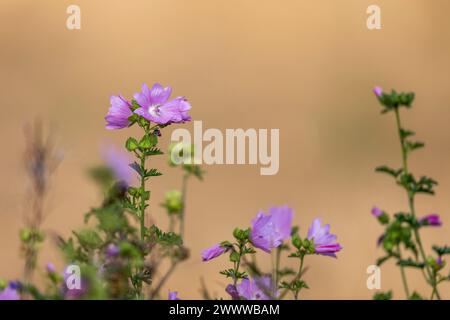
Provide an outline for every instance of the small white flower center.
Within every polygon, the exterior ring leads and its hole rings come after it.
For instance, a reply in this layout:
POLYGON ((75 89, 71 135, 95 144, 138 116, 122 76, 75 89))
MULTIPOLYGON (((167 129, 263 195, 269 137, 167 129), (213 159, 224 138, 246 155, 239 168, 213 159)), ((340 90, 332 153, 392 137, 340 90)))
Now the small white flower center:
POLYGON ((148 109, 148 113, 154 117, 160 116, 159 115, 159 111, 160 105, 158 104, 154 105, 151 105, 148 109))

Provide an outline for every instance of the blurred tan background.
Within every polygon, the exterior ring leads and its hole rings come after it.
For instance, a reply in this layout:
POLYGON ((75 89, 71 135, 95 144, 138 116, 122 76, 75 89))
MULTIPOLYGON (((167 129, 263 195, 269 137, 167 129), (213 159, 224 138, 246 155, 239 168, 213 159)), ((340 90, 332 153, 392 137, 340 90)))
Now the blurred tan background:
MULTIPOLYGON (((445 0, 343 1, 192 0, 116 1, 106 0, 38 1, 0 0, 0 79, 1 97, 0 143, 2 150, 0 167, 0 278, 20 277, 23 263, 18 254, 18 232, 23 221, 25 194, 22 154, 24 147, 22 125, 38 116, 54 126, 65 151, 65 158, 54 181, 45 229, 68 235, 71 229, 82 227, 82 215, 101 200, 98 190, 86 177, 85 169, 100 162, 99 146, 106 141, 121 146, 127 137, 126 131, 105 131, 103 118, 107 111, 111 94, 121 93, 128 97, 138 90, 142 82, 173 85, 175 95, 186 95, 191 102, 193 119, 202 120, 205 128, 280 128, 280 172, 274 176, 260 176, 258 166, 207 166, 208 175, 203 183, 192 181, 188 195, 186 244, 191 248, 192 258, 180 267, 165 289, 178 290, 181 298, 199 298, 199 279, 203 276, 211 292, 224 297, 225 280, 217 273, 228 260, 224 257, 204 264, 200 260, 200 250, 230 237, 234 226, 246 227, 259 209, 265 209, 274 204, 288 204, 296 210, 295 220, 304 235, 311 220, 318 215, 329 222, 344 248, 337 259, 316 256, 308 259, 309 270, 306 279, 311 288, 302 294, 307 299, 370 299, 373 293, 366 288, 366 269, 381 253, 374 244, 382 229, 369 213, 374 203, 390 211, 407 210, 404 193, 386 176, 374 173, 374 167, 381 164, 400 165, 400 153, 392 115, 381 117, 379 107, 371 92, 373 85, 414 91, 418 94, 413 109, 403 116, 405 126, 417 131, 418 138, 427 142, 427 148, 414 154, 410 164, 415 172, 435 177, 440 183, 435 197, 418 196, 419 215, 438 212, 444 221, 442 228, 424 230, 424 242, 428 248, 434 243, 450 243, 450 127, 448 123, 450 116, 450 2, 445 0), (382 7, 382 30, 370 31, 366 28, 367 6, 375 3, 382 7), (66 7, 74 3, 81 7, 81 31, 66 30, 66 7)), ((163 226, 167 222, 159 205, 166 190, 180 186, 180 171, 169 169, 162 157, 156 164, 165 174, 154 181, 151 214, 163 226)), ((382 268, 382 290, 394 289, 396 298, 404 298, 398 269, 389 264, 382 268)), ((60 257, 52 245, 47 244, 40 260, 41 271, 47 261, 59 261, 60 257)), ((408 271, 413 290, 430 292, 418 272, 408 271)), ((166 146, 174 126, 166 131, 162 146, 166 146)), ((441 289, 443 296, 450 299, 449 285, 441 289)), ((260 252, 268 265, 270 256, 260 252)))

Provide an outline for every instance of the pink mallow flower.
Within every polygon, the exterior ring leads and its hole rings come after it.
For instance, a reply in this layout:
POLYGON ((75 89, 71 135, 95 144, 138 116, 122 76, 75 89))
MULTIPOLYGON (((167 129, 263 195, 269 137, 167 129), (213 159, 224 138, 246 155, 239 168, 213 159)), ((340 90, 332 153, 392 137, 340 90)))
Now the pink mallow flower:
POLYGON ((227 248, 222 246, 219 244, 218 244, 213 245, 213 246, 203 250, 202 253, 202 261, 208 261, 217 257, 223 254, 227 251, 227 248))
POLYGON ((18 284, 15 282, 10 282, 7 287, 0 291, 0 300, 20 300, 20 295, 18 291, 18 284))
POLYGON ((137 114, 152 122, 162 125, 167 125, 173 123, 181 123, 192 120, 188 112, 191 108, 191 106, 187 100, 183 97, 177 97, 171 100, 169 100, 172 91, 171 87, 163 87, 156 82, 150 90, 146 84, 142 84, 142 91, 133 95, 140 107, 134 111, 137 114))
POLYGON ((375 86, 372 91, 373 91, 373 92, 377 97, 381 97, 382 93, 383 92, 381 87, 379 86, 375 86))
POLYGON ((330 233, 330 225, 328 224, 322 226, 320 217, 313 220, 313 222, 308 230, 307 239, 313 241, 315 250, 315 253, 328 256, 336 257, 335 253, 341 250, 342 246, 338 243, 336 243, 337 236, 330 233))
POLYGON ((105 128, 111 130, 116 129, 120 129, 128 127, 130 123, 129 119, 133 114, 130 108, 132 104, 120 95, 116 96, 110 96, 110 107, 105 119, 107 123, 105 128))
POLYGON ((247 300, 270 300, 278 296, 278 292, 275 289, 272 280, 271 276, 264 276, 260 277, 255 277, 251 279, 246 278, 242 279, 241 283, 236 286, 239 296, 247 300))
POLYGON ((255 247, 259 248, 268 253, 270 253, 272 249, 280 246, 284 240, 289 238, 291 234, 293 214, 293 210, 286 205, 284 206, 269 208, 269 214, 265 215, 264 212, 259 212, 252 222, 252 227, 250 237, 252 243, 255 247))
POLYGON ((440 220, 440 216, 437 214, 430 214, 428 215, 423 217, 419 219, 419 221, 422 225, 429 226, 440 226, 442 225, 442 221, 440 220))
POLYGON ((371 211, 372 215, 377 218, 378 218, 383 215, 383 211, 378 207, 374 206, 371 211))

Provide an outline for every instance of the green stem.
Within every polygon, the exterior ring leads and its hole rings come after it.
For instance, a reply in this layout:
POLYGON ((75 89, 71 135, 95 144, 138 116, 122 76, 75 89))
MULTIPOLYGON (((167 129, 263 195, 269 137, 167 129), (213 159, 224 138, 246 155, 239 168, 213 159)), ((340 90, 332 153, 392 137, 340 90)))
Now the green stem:
MULTIPOLYGON (((300 260, 300 264, 297 277, 296 277, 295 281, 300 280, 301 280, 302 273, 303 269, 304 257, 304 255, 301 255, 300 260)), ((294 295, 295 300, 299 300, 298 299, 299 290, 297 290, 294 295)))
MULTIPOLYGON (((406 299, 409 299, 410 295, 409 289, 408 285, 405 271, 403 266, 400 266, 400 270, 402 279, 402 281, 406 296, 406 299)), ((400 260, 402 259, 401 254, 400 247, 399 244, 397 248, 398 250, 400 260)))
POLYGON ((275 253, 272 254, 273 266, 273 280, 274 288, 277 289, 278 287, 278 280, 280 261, 281 253, 281 249, 278 247, 275 252, 275 253))
MULTIPOLYGON (((418 245, 419 251, 425 265, 427 275, 426 280, 432 287, 437 297, 440 301, 440 295, 437 288, 436 282, 433 278, 430 268, 426 262, 427 261, 426 256, 421 240, 420 235, 417 228, 413 228, 415 239, 418 245)), ((405 175, 409 174, 408 168, 407 157, 407 150, 406 150, 404 138, 401 132, 402 128, 400 119, 399 108, 395 107, 395 112, 397 128, 401 146, 403 167, 403 171, 405 175)), ((408 204, 409 204, 410 212, 413 217, 416 217, 414 202, 414 193, 407 188, 408 204)))
POLYGON ((237 285, 238 277, 236 275, 239 271, 241 261, 242 257, 242 249, 243 247, 240 243, 239 248, 239 257, 238 261, 234 263, 234 276, 233 283, 235 287, 237 285))
POLYGON ((185 219, 185 215, 186 199, 187 187, 187 183, 189 175, 186 172, 183 176, 182 181, 181 195, 182 199, 182 207, 180 215, 180 235, 184 242, 185 219))
MULTIPOLYGON (((140 185, 142 194, 141 193, 140 214, 140 233, 141 239, 143 242, 145 235, 145 196, 144 198, 143 194, 145 191, 145 178, 141 177, 140 185)), ((145 169, 145 165, 146 157, 143 153, 140 158, 140 165, 142 169, 145 169)))
MULTIPOLYGON (((299 267, 298 272, 295 277, 291 282, 292 285, 296 280, 301 280, 301 279, 303 271, 304 258, 304 254, 303 253, 300 257, 300 263, 299 267)), ((289 289, 285 289, 280 295, 279 298, 280 300, 283 299, 290 290, 289 289)), ((294 297, 297 301, 298 299, 298 293, 299 293, 298 291, 294 293, 294 297)))

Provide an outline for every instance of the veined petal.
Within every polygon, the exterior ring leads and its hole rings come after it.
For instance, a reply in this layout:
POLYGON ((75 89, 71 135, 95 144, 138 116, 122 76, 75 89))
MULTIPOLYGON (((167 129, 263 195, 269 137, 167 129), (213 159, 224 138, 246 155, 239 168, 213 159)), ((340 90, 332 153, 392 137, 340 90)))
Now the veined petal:
POLYGON ((154 104, 162 104, 166 102, 170 96, 172 91, 171 87, 162 87, 159 83, 155 83, 151 89, 150 91, 150 95, 151 103, 154 104))

